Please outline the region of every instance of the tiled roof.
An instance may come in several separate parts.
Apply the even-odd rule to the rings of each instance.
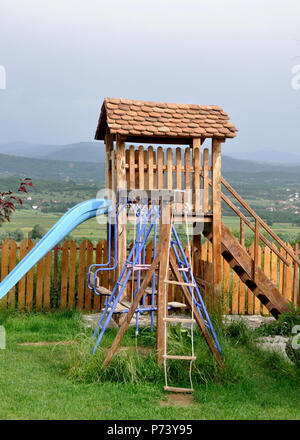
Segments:
[[[236,136],[236,128],[230,121],[228,116],[221,107],[215,105],[203,106],[191,104],[181,104],[143,101],[117,98],[105,98],[103,103],[96,133],[94,139],[104,139],[107,126],[111,134],[118,134],[133,137],[182,138],[209,137],[221,137],[232,138]]]

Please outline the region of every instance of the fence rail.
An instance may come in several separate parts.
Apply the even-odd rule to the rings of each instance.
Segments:
[[[0,302],[0,308],[9,308],[23,310],[49,311],[51,309],[77,308],[86,311],[99,311],[103,305],[103,298],[93,295],[87,287],[87,273],[89,265],[107,261],[107,243],[104,239],[95,246],[88,240],[83,240],[78,248],[73,240],[67,240],[59,247],[57,246],[38,262]],[[299,291],[300,287],[299,267],[284,248],[279,249],[280,253],[291,263],[284,271],[284,262],[267,246],[263,248],[259,246],[257,252],[257,259],[258,265],[279,289],[287,299],[296,305],[300,305]],[[258,314],[269,315],[267,310],[232,270],[228,263],[223,259],[222,266],[222,300],[224,313],[229,314]],[[211,288],[212,274],[212,244],[206,240],[199,249],[192,248],[194,272],[197,280],[203,287],[205,300],[209,306],[215,299]],[[1,281],[33,247],[33,242],[25,239],[18,247],[14,240],[8,239],[3,243],[1,251]],[[169,300],[184,302],[180,288],[174,285],[169,285]],[[101,286],[109,287],[109,273],[105,270],[101,275]],[[152,249],[152,243],[148,243],[146,259],[151,259]],[[299,256],[299,247],[296,243],[294,250],[295,254]],[[248,251],[254,257],[254,243]],[[291,250],[293,246],[286,244]]]

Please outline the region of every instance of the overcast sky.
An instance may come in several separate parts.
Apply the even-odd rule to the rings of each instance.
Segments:
[[[292,0],[108,0],[0,0],[0,65],[6,69],[6,90],[0,90],[0,142],[21,141],[62,144],[93,139],[102,101],[105,96],[161,101],[221,105],[239,130],[237,139],[227,141],[224,148],[245,150],[274,149],[299,152],[300,90],[294,90],[291,85],[293,65],[300,64],[300,0]]]

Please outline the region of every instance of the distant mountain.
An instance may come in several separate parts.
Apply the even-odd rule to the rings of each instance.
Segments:
[[[67,181],[71,180],[85,182],[103,183],[105,179],[105,162],[90,162],[82,161],[80,162],[75,160],[76,155],[73,152],[70,157],[72,161],[45,159],[28,158],[24,157],[0,154],[0,177],[30,177],[32,178],[56,181]],[[222,172],[225,177],[229,173],[243,174],[266,173],[293,175],[300,175],[300,165],[290,166],[292,165],[279,165],[261,164],[254,162],[234,159],[228,156],[222,156]],[[84,151],[89,151],[88,148]]]
[[[55,145],[37,144],[21,142],[14,142],[12,143],[6,143],[0,144],[0,153],[10,155],[34,158],[38,159],[39,158],[54,160],[61,160],[81,162],[105,162],[105,148],[103,142],[84,142],[62,145]]]
[[[24,177],[30,177],[33,179],[41,179],[57,181],[77,181],[86,182],[103,183],[105,179],[105,164],[103,163],[67,161],[60,160],[40,159],[13,156],[0,154],[0,177],[18,176],[19,178]]]
[[[92,142],[81,142],[63,145],[38,144],[21,142],[5,143],[0,144],[0,153],[10,155],[34,158],[80,162],[105,162],[105,147],[103,142],[98,141]],[[249,160],[254,168],[258,171],[265,170],[265,165],[289,165],[300,164],[300,154],[276,151],[266,150],[251,152],[243,152],[236,150],[229,150],[224,147],[225,156],[223,156],[223,166],[230,167],[230,172],[232,167],[240,166],[243,171],[248,172]],[[243,165],[240,161],[244,162]]]
[[[258,163],[281,164],[300,164],[300,154],[286,152],[274,150],[261,150],[263,151],[258,150],[253,152],[244,152],[236,151],[233,153],[229,152],[237,159],[242,160],[248,160],[253,161]]]

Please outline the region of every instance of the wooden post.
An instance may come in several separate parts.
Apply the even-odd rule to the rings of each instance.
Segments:
[[[203,204],[201,200],[201,195],[200,191],[201,187],[200,168],[201,162],[201,138],[194,138],[192,141],[193,166],[194,167],[193,186],[193,210],[196,216],[200,216],[200,210],[203,210]],[[193,234],[193,246],[200,251],[201,249],[201,234]],[[196,232],[197,225],[194,223],[193,227]]]
[[[219,295],[221,292],[221,284],[222,280],[221,271],[222,262],[221,247],[221,144],[220,140],[213,138],[212,143],[212,197],[213,213],[212,230],[213,234],[212,238],[213,250],[213,281],[215,292]]]
[[[106,189],[113,191],[115,190],[115,172],[114,167],[115,169],[114,152],[114,139],[113,135],[112,135],[107,132],[105,136],[106,154]],[[108,287],[112,290],[115,283],[115,271],[108,271]],[[112,240],[111,241],[111,255],[113,259],[115,259],[114,250],[114,231],[115,225],[112,225],[111,236]],[[107,238],[108,236],[108,229],[109,225],[107,223]]]
[[[126,189],[126,181],[125,158],[125,138],[117,135],[116,142],[116,188],[117,192],[116,196],[118,202],[119,199],[119,191]],[[127,248],[126,237],[126,212],[124,209],[120,215],[119,214],[117,227],[118,231],[118,261],[117,272],[116,277],[118,278],[126,261]],[[123,297],[126,293],[124,290]]]
[[[113,140],[113,135],[106,133],[105,137],[106,153],[106,188],[112,190],[113,190],[112,173],[112,168],[114,167],[114,163],[112,163]]]
[[[206,214],[209,209],[209,151],[206,147],[203,152],[203,207],[204,215]]]
[[[170,217],[170,204],[162,201],[161,204],[160,229],[160,242],[159,246],[160,254],[160,260],[158,280],[157,301],[157,331],[156,338],[157,360],[159,364],[163,363],[164,335],[164,323],[163,319],[166,314],[168,300],[165,301],[165,286],[166,274],[168,277],[168,272],[167,267],[169,263],[168,258],[168,253],[170,237],[171,220]]]

